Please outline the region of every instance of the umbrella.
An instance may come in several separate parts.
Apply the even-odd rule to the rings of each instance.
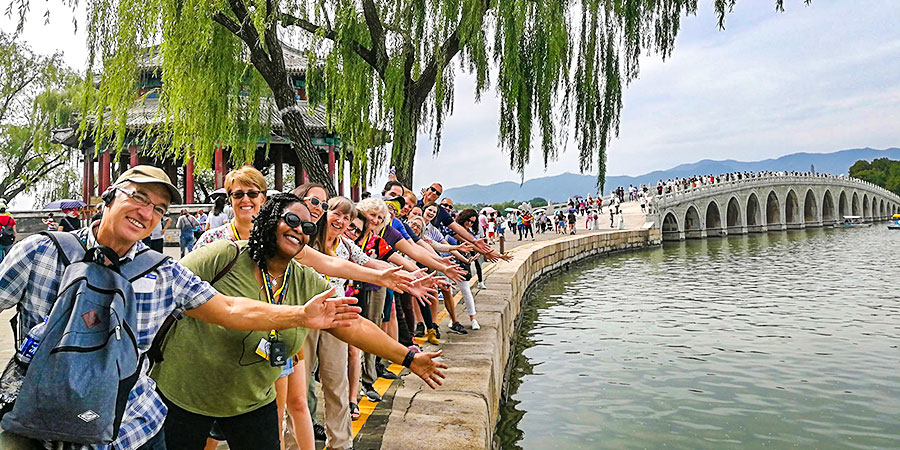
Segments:
[[[569,208],[568,211],[568,212],[573,213],[577,212],[577,209],[573,208]]]
[[[489,207],[484,207],[481,211],[481,213],[486,214],[496,213],[497,212],[493,207],[487,206]]]
[[[213,198],[218,195],[226,196],[228,194],[227,193],[224,187],[222,188],[220,188],[214,191],[210,194],[210,197]]]
[[[86,206],[86,204],[79,200],[67,199],[63,199],[54,201],[46,205],[43,209],[59,209],[63,210],[80,208]]]
[[[509,207],[511,208],[507,208],[506,207],[505,212],[514,212],[519,210],[515,208],[513,208]]]

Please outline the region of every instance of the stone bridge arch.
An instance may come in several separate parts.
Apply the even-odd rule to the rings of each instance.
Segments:
[[[674,211],[668,210],[662,223],[662,236],[664,240],[679,240],[683,239],[683,234],[679,224],[678,218]]]
[[[741,206],[736,196],[732,196],[728,201],[726,209],[726,228],[729,233],[738,232],[742,231],[743,227],[745,226],[741,216]]]
[[[824,225],[832,224],[835,220],[835,207],[833,199],[830,190],[826,189],[823,197],[822,204],[822,221]]]
[[[793,189],[788,189],[785,199],[784,214],[784,221],[788,229],[789,228],[800,228],[802,223],[801,211],[796,193]]]
[[[720,236],[725,235],[723,228],[721,214],[717,200],[710,200],[706,208],[705,219],[704,223],[707,236]]]
[[[768,230],[778,230],[782,229],[781,211],[778,197],[773,189],[767,196],[766,203],[766,225]]]
[[[749,232],[757,232],[762,231],[764,225],[758,196],[756,192],[751,192],[747,199],[746,206],[746,223]]]
[[[884,218],[887,216],[884,199],[880,199],[879,214],[880,218]]]
[[[863,194],[863,206],[862,213],[863,211],[863,216],[866,220],[870,220],[872,217],[872,211],[868,194]]]
[[[818,207],[815,195],[812,189],[808,189],[803,204],[803,215],[804,224],[813,225],[818,225],[821,221],[818,212]]]
[[[841,221],[845,215],[850,215],[851,211],[849,207],[848,199],[846,194],[842,189],[839,199],[839,213],[837,219]]]
[[[861,214],[860,204],[858,194],[854,191],[852,195],[851,206],[851,215],[858,216],[862,215]]]
[[[694,205],[690,205],[685,212],[684,227],[685,238],[698,238],[703,237],[701,219],[697,207]]]

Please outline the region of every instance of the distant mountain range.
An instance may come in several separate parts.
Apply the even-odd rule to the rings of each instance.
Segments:
[[[812,165],[817,172],[837,174],[847,173],[850,166],[858,160],[872,160],[878,158],[900,159],[900,148],[890,148],[882,150],[868,148],[843,150],[831,153],[794,153],[777,158],[750,162],[730,160],[703,160],[637,176],[607,176],[605,186],[605,193],[619,186],[637,185],[650,183],[655,185],[658,180],[702,174],[717,174],[748,171],[809,171]],[[523,201],[538,197],[554,201],[563,201],[574,195],[596,194],[596,176],[565,173],[555,176],[531,179],[522,184],[515,182],[503,182],[490,185],[471,185],[446,189],[443,194],[458,203],[498,203],[512,200]]]

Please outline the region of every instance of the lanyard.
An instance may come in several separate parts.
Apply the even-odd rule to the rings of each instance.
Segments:
[[[271,281],[267,272],[263,270],[263,276],[265,283],[265,289],[267,300],[270,303],[276,305],[280,305],[287,294],[287,289],[289,281],[290,271],[290,267],[289,265],[284,274],[284,281],[281,287],[277,290],[273,292]]]
[[[284,281],[279,289],[273,292],[271,281],[267,272],[262,270],[265,284],[266,297],[268,302],[275,305],[281,305],[285,296],[287,295],[287,289],[290,273],[290,266],[288,266],[284,273]],[[274,342],[278,340],[278,332],[274,329],[269,332],[269,341]]]
[[[230,223],[233,234],[235,238],[235,240],[241,240],[240,236],[234,224],[234,220],[233,219]]]

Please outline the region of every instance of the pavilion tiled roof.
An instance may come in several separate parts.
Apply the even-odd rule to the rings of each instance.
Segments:
[[[305,73],[308,65],[308,59],[303,51],[290,46],[282,42],[282,51],[286,69],[289,75],[301,75]],[[138,63],[138,67],[143,70],[161,69],[162,60],[158,45],[153,46],[147,47],[146,52],[141,61]]]
[[[159,110],[159,98],[153,97],[147,97],[138,101],[127,111],[126,128],[142,128],[160,123]],[[318,131],[327,131],[328,125],[325,107],[321,104],[317,104],[310,115],[309,110],[309,103],[305,100],[297,100],[297,105],[303,113],[304,122],[308,129]],[[283,128],[283,123],[277,107],[272,98],[265,98],[262,103],[263,113],[262,120],[271,122],[273,128],[279,130]]]

